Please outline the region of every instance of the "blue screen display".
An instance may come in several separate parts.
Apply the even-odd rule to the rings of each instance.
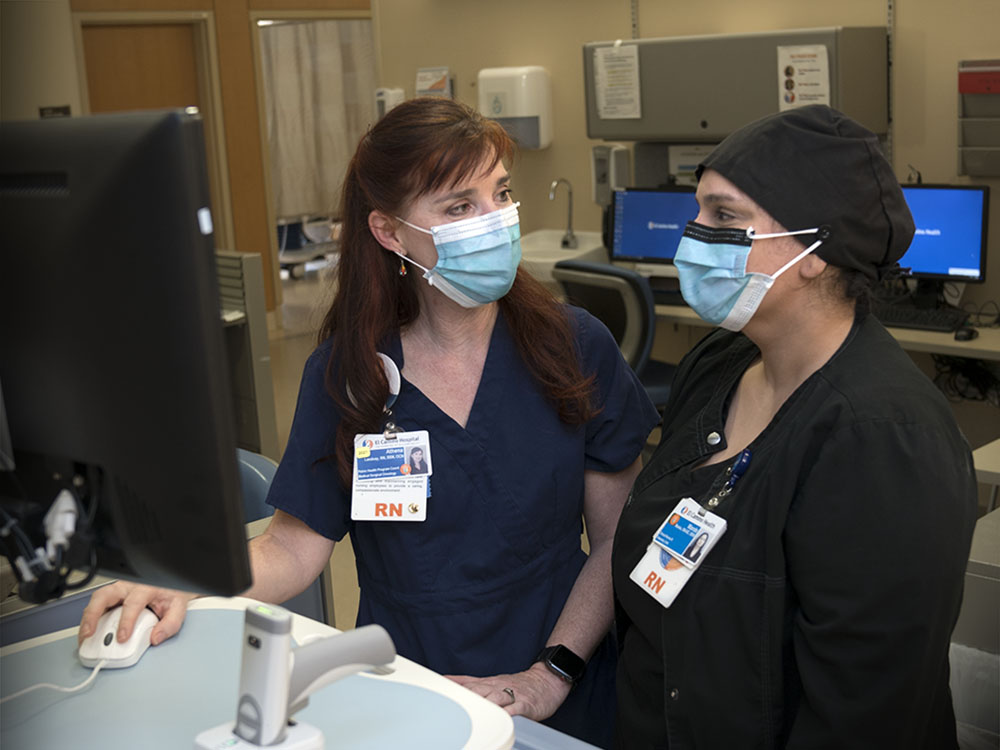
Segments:
[[[981,281],[984,277],[983,261],[985,244],[984,212],[987,208],[986,189],[981,187],[935,186],[904,186],[903,192],[915,223],[916,232],[910,247],[899,262],[901,266],[911,268],[913,276],[951,277],[956,280]]]
[[[623,259],[671,263],[687,222],[694,219],[699,214],[693,186],[690,190],[678,189],[640,189],[632,188],[617,190],[613,193],[611,226],[612,244],[612,259]]]

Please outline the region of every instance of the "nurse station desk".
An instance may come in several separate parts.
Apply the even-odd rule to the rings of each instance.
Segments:
[[[91,685],[71,695],[42,688],[4,703],[0,717],[0,746],[14,750],[55,750],[59,748],[99,748],[109,750],[144,748],[194,748],[197,734],[235,718],[245,612],[249,599],[210,597],[193,601],[180,634],[158,646],[149,648],[139,662],[130,668],[101,670]],[[504,710],[447,679],[402,657],[395,657],[390,674],[358,673],[323,687],[309,697],[309,704],[294,717],[323,731],[325,747],[346,750],[384,748],[501,750],[514,747],[515,724]],[[0,654],[4,697],[41,681],[69,687],[80,683],[91,673],[76,657],[76,627],[9,645]],[[336,635],[336,629],[294,614],[291,635],[298,645],[316,636]]]
[[[979,336],[971,341],[956,341],[952,333],[890,327],[887,329],[905,350],[911,351],[987,360],[1000,361],[1000,328],[978,328]],[[690,307],[683,305],[656,305],[655,310],[658,323],[673,323],[710,328],[711,324],[704,322]]]

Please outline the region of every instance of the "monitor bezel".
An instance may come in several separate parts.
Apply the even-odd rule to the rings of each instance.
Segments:
[[[673,258],[665,258],[656,256],[624,255],[615,254],[614,246],[616,205],[619,194],[626,192],[643,192],[695,194],[696,186],[675,184],[653,187],[645,187],[639,186],[615,188],[612,192],[611,203],[608,208],[609,215],[608,252],[611,261],[630,262],[644,264],[657,264],[669,266],[674,265]]]
[[[990,190],[988,185],[973,184],[963,185],[940,183],[901,183],[905,201],[907,190],[931,190],[972,191],[982,193],[983,202],[979,264],[980,274],[975,278],[964,275],[946,274],[912,270],[905,276],[918,282],[922,280],[936,282],[981,284],[986,282],[988,250],[988,231],[990,204]],[[899,261],[901,267],[907,268],[905,253]],[[907,208],[912,211],[907,200]]]

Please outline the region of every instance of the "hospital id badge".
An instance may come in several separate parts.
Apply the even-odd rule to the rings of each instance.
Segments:
[[[424,521],[426,517],[428,494],[428,479],[432,472],[428,431],[423,431],[364,434],[355,436],[354,447],[351,518],[356,521]]]
[[[691,498],[683,498],[656,531],[642,558],[630,574],[631,579],[664,607],[669,607],[698,567],[724,533],[727,525],[725,519],[707,511]]]

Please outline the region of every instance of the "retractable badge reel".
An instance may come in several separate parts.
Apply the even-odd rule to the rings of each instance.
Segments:
[[[385,426],[381,433],[355,435],[352,490],[351,519],[357,521],[424,521],[426,517],[429,483],[432,472],[429,437],[428,431],[404,431],[395,424],[392,409],[401,389],[401,375],[394,361],[383,353],[377,353],[384,367],[390,390],[384,410]]]
[[[704,506],[690,497],[683,498],[657,529],[643,556],[630,575],[630,579],[665,608],[669,607],[727,529],[727,521],[711,511],[731,492],[748,467],[751,456],[750,451],[744,450],[728,470],[725,484],[707,500]]]

